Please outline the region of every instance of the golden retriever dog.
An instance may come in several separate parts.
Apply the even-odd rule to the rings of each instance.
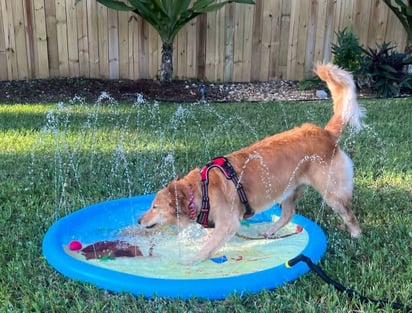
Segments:
[[[290,221],[295,212],[295,202],[302,186],[309,185],[316,189],[322,196],[327,205],[340,215],[353,237],[360,237],[361,231],[358,222],[351,209],[353,182],[353,165],[351,160],[338,146],[339,139],[348,124],[357,129],[361,128],[361,120],[364,114],[356,99],[356,89],[351,74],[332,64],[321,64],[316,66],[315,71],[320,78],[327,83],[333,99],[333,115],[324,128],[306,123],[301,126],[263,139],[247,147],[231,153],[225,156],[235,172],[237,181],[231,181],[218,166],[207,169],[206,185],[202,179],[205,173],[198,168],[189,172],[185,177],[171,182],[168,186],[157,193],[150,208],[139,220],[141,226],[148,228],[166,224],[184,227],[201,215],[206,225],[214,226],[209,238],[194,258],[189,263],[193,264],[208,259],[236,233],[242,219],[269,208],[276,203],[281,204],[282,210],[280,218],[262,236],[270,237]],[[237,192],[240,186],[247,198],[246,203]],[[206,215],[204,209],[204,201],[208,202]]]

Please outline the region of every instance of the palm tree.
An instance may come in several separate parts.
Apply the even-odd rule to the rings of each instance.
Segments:
[[[255,0],[230,0],[218,2],[217,0],[129,0],[125,1],[109,0],[96,0],[100,3],[112,9],[124,11],[131,11],[138,15],[151,24],[157,31],[162,41],[162,57],[160,69],[160,80],[163,82],[171,82],[173,75],[173,43],[176,36],[180,29],[184,26],[191,20],[201,14],[218,10],[228,3],[232,2],[250,4],[254,4]]]

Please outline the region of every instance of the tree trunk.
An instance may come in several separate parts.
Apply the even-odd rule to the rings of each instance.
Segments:
[[[160,81],[163,82],[171,82],[173,77],[173,44],[171,44],[163,43],[162,48],[162,57],[160,69]]]

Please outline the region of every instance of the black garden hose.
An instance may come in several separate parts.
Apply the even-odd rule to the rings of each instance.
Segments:
[[[373,303],[377,305],[382,308],[386,305],[390,305],[393,309],[402,310],[406,312],[412,312],[412,308],[404,304],[396,302],[390,302],[386,300],[382,299],[375,299],[368,297],[362,295],[356,291],[348,288],[330,278],[318,265],[314,264],[310,258],[302,254],[291,259],[284,264],[288,267],[292,267],[300,262],[305,262],[311,270],[312,270],[323,280],[329,284],[333,285],[336,289],[350,296],[358,299],[362,302],[367,303]]]

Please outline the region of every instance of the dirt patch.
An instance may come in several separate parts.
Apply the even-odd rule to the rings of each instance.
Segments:
[[[304,100],[317,99],[316,90],[299,90],[297,81],[278,81],[247,83],[201,83],[194,81],[177,80],[170,83],[161,84],[159,81],[143,79],[134,81],[130,80],[110,80],[74,78],[61,79],[32,80],[20,81],[6,81],[0,82],[0,103],[52,103],[62,101],[66,102],[79,97],[87,102],[95,102],[104,91],[119,102],[131,102],[135,100],[138,94],[149,100],[153,100],[177,102],[194,102],[204,100],[215,102],[258,101],[291,100]]]

